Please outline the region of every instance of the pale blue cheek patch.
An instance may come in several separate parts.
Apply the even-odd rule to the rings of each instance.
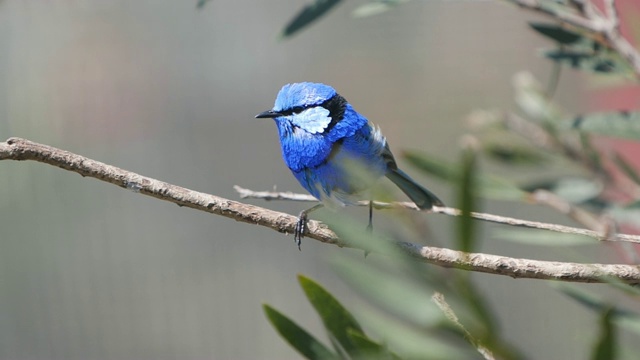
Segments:
[[[290,121],[296,126],[312,134],[323,133],[326,128],[331,122],[330,111],[320,106],[316,106],[303,111],[290,117]]]

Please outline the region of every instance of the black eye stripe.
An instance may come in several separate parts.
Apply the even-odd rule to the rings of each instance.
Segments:
[[[294,114],[298,114],[305,110],[313,107],[320,106],[328,110],[329,114],[333,121],[329,124],[329,128],[342,119],[346,106],[347,102],[343,97],[337,94],[332,97],[324,102],[320,104],[307,106],[306,107],[300,106],[293,107],[293,108],[281,111],[279,112],[284,116],[289,116]]]

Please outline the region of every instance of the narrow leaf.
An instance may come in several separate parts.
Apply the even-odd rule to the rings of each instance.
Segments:
[[[598,51],[594,51],[590,49],[584,50],[582,46],[578,47],[563,47],[558,49],[546,50],[543,53],[544,56],[554,61],[573,68],[603,74],[616,74],[625,75],[630,74],[631,70],[621,57],[609,51],[604,50]]]
[[[281,38],[285,38],[290,37],[324,15],[337,4],[341,2],[341,0],[315,0],[313,3],[303,7],[300,11],[287,25],[281,34]]]
[[[510,165],[539,165],[547,159],[542,153],[530,147],[495,143],[484,144],[483,149],[484,153],[494,160]]]
[[[390,351],[385,345],[378,343],[359,332],[358,332],[349,329],[348,334],[352,342],[359,350],[362,355],[362,358],[384,359],[395,360],[400,360],[401,358],[397,355]]]
[[[302,328],[284,315],[265,303],[263,309],[268,319],[278,332],[286,341],[306,358],[311,360],[338,359],[335,354]]]
[[[600,337],[596,344],[591,358],[594,360],[612,360],[616,359],[616,329],[612,321],[612,316],[613,312],[611,308],[607,308],[601,312],[600,327]]]
[[[598,196],[603,191],[603,184],[594,180],[576,177],[559,178],[552,187],[551,191],[571,203],[578,204],[588,201]]]
[[[349,330],[363,333],[362,329],[351,313],[330,293],[320,285],[311,279],[299,274],[298,280],[308,299],[320,317],[325,327],[329,333],[341,346],[347,353],[353,355],[358,353],[358,349],[352,342],[348,334]]]
[[[493,175],[481,174],[476,174],[477,195],[486,198],[504,200],[521,200],[526,197],[526,193],[510,180]],[[414,152],[404,152],[404,158],[417,168],[433,176],[450,183],[458,183],[462,175],[462,171],[460,167],[449,162],[425,154]]]
[[[560,26],[556,24],[534,22],[528,23],[535,31],[562,44],[569,44],[574,43],[579,40],[582,36],[580,34],[567,30]]]
[[[202,9],[206,4],[206,3],[210,1],[211,0],[198,0],[197,5],[197,9]]]
[[[468,148],[463,150],[462,161],[463,170],[459,185],[459,194],[458,201],[461,211],[461,215],[458,219],[458,223],[456,227],[458,231],[458,245],[460,250],[468,253],[473,251],[475,238],[474,235],[474,221],[471,217],[471,212],[476,211],[475,207],[476,193],[476,159],[474,149]]]
[[[412,359],[436,359],[440,360],[449,359],[473,359],[475,350],[470,347],[467,342],[462,340],[456,341],[450,337],[445,338],[434,333],[418,327],[410,326],[404,323],[397,321],[397,319],[382,315],[379,311],[372,311],[365,308],[361,309],[363,321],[378,334],[393,348],[400,349],[403,358]]]
[[[569,120],[565,120],[563,124],[565,129],[576,129],[588,133],[636,140],[640,140],[640,112],[610,112],[606,113],[598,113],[581,116]]]
[[[552,284],[555,286],[563,293],[589,309],[599,312],[602,312],[609,309],[609,305],[602,299],[591,293],[581,290],[575,286],[570,286],[566,284]],[[612,313],[608,316],[628,320],[640,320],[640,316],[638,314],[628,310],[620,309],[617,308],[609,311]]]
[[[624,174],[630,179],[638,185],[640,185],[640,174],[634,169],[632,165],[630,165],[619,153],[614,153],[613,161]]]
[[[355,261],[343,257],[332,263],[342,278],[364,297],[386,311],[391,313],[404,320],[422,327],[435,326],[443,319],[442,314],[430,300],[432,293],[431,284],[413,281],[405,276],[398,275],[393,269],[376,266],[368,262]]]

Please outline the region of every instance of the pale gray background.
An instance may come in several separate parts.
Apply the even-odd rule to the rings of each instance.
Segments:
[[[417,149],[450,159],[457,158],[457,141],[466,131],[462,120],[475,108],[513,107],[511,76],[526,69],[545,80],[551,64],[535,56],[539,46],[550,45],[529,30],[524,20],[532,15],[501,3],[414,1],[383,15],[366,19],[351,19],[350,12],[365,1],[349,1],[291,40],[276,42],[277,34],[305,1],[210,1],[202,11],[195,10],[195,1],[0,1],[0,137],[20,136],[59,147],[114,165],[189,188],[237,200],[233,184],[255,189],[301,190],[280,159],[275,127],[270,120],[256,120],[252,116],[271,107],[278,88],[289,81],[320,81],[333,85],[360,111],[381,126],[394,150]],[[290,315],[317,334],[322,334],[319,322],[298,287],[294,276],[300,272],[321,281],[349,306],[356,307],[361,300],[335,274],[325,260],[342,249],[306,240],[300,254],[289,238],[272,231],[166,203],[38,163],[1,162],[0,167],[0,359],[296,359],[299,355],[286,345],[265,320],[260,305],[266,301]],[[499,316],[505,336],[533,358],[584,359],[597,332],[595,316],[550,288],[545,282],[477,274],[476,278]],[[596,245],[578,253],[573,249],[528,247],[485,238],[482,251],[510,256],[560,260],[612,260],[612,250]],[[518,217],[567,223],[560,215],[531,206],[489,202],[484,210]],[[582,79],[569,72],[561,83],[559,99],[569,111],[581,110]],[[407,169],[449,203],[454,202],[455,189]],[[440,242],[449,243],[453,223],[441,216],[429,219]],[[295,214],[303,208],[301,204],[251,202]]]

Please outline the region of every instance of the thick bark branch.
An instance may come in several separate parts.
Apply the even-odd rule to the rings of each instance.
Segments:
[[[283,233],[292,233],[298,220],[295,216],[266,209],[191,190],[163,182],[131,172],[66,151],[20,138],[11,138],[0,144],[0,160],[31,160],[44,163],[77,173],[83,176],[95,178],[139,193],[187,207],[270,228]],[[397,246],[413,258],[436,265],[493,274],[505,275],[515,278],[548,279],[577,282],[606,282],[608,278],[616,278],[629,283],[640,283],[640,267],[631,265],[586,264],[553,262],[511,258],[479,253],[465,253],[453,250],[419,245],[405,242],[396,242]],[[349,246],[348,242],[340,238],[324,224],[310,220],[306,237],[326,243],[342,246]]]

